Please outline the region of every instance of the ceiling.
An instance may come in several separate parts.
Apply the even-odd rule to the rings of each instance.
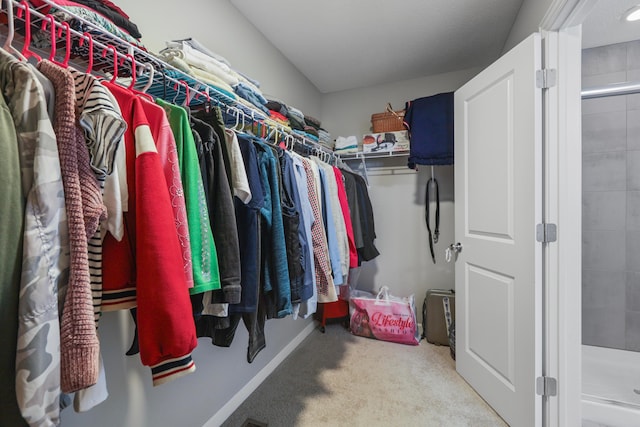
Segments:
[[[409,79],[489,64],[499,57],[523,0],[324,0],[320,1],[300,0],[230,0],[232,4],[316,86],[320,92],[327,93]]]
[[[625,11],[638,4],[640,4],[640,0],[599,0],[592,9],[583,25],[583,48],[588,48],[605,45],[636,40],[640,40],[640,21],[634,22],[627,22],[621,19]]]
[[[323,93],[335,92],[487,65],[497,58],[501,53],[523,0],[326,0],[320,1],[300,0],[229,0],[233,5]],[[640,39],[640,22],[631,23],[620,20],[623,13],[633,6],[639,4],[640,0],[597,0],[583,27],[583,47],[586,48]]]

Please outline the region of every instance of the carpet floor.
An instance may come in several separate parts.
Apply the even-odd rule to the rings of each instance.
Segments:
[[[450,356],[448,347],[435,346],[422,340],[418,346],[409,346],[353,336],[341,324],[327,324],[325,335],[317,329],[270,375],[224,423],[222,427],[235,427],[261,425],[272,427],[307,426],[467,426],[482,427],[507,426],[504,422],[455,371],[455,363]]]

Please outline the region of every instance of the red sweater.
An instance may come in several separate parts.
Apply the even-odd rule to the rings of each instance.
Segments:
[[[358,255],[355,243],[352,221],[342,173],[338,168],[334,167],[333,169],[338,187],[338,195],[347,233],[349,245],[349,267],[354,268],[358,267]]]
[[[141,360],[143,364],[152,368],[153,384],[158,385],[194,371],[195,365],[191,357],[191,352],[197,344],[195,329],[182,258],[182,253],[176,230],[173,212],[162,166],[141,101],[138,97],[127,90],[114,84],[104,83],[115,97],[128,124],[125,140],[127,164],[127,181],[129,192],[129,211],[125,213],[125,236],[119,243],[110,235],[105,238],[103,264],[103,303],[112,309],[136,306]]]

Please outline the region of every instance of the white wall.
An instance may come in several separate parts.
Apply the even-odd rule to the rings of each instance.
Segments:
[[[429,252],[427,232],[424,217],[425,187],[430,175],[430,167],[420,166],[417,172],[406,167],[407,156],[366,161],[370,186],[369,193],[373,205],[377,237],[375,244],[382,254],[372,261],[364,263],[357,285],[358,289],[373,290],[385,285],[389,286],[395,294],[402,296],[415,295],[417,303],[421,304],[427,288],[454,288],[454,267],[444,261],[444,249],[454,240],[454,187],[452,166],[438,166],[434,168],[440,191],[440,241],[435,247],[437,260],[434,266]],[[371,114],[383,111],[387,102],[391,102],[395,110],[403,108],[406,101],[443,92],[455,91],[480,70],[476,68],[366,88],[339,92],[323,95],[321,120],[334,136],[356,135],[360,141],[364,133],[369,132]],[[363,170],[360,161],[349,161],[350,165],[357,170]]]
[[[369,192],[374,211],[377,238],[375,243],[381,255],[372,261],[363,263],[356,287],[363,290],[376,291],[382,286],[388,286],[394,295],[401,296],[415,295],[417,306],[421,305],[427,289],[437,288],[451,289],[455,288],[454,277],[454,265],[445,261],[444,252],[447,246],[454,241],[454,211],[453,166],[434,166],[434,174],[439,183],[440,199],[440,240],[435,246],[436,264],[432,262],[428,244],[428,234],[425,223],[425,189],[427,181],[430,177],[430,166],[421,166],[417,172],[406,167],[406,157],[381,160],[367,160],[369,184]],[[435,211],[435,202],[431,203],[431,211],[433,216]],[[350,162],[354,167],[359,162]],[[434,220],[432,215],[432,229]]]
[[[121,311],[104,314],[100,324],[100,338],[106,373],[109,396],[106,401],[86,413],[75,413],[71,407],[62,412],[62,426],[67,427],[145,427],[174,426],[201,427],[221,409],[226,403],[259,373],[274,358],[309,325],[308,321],[285,319],[267,321],[265,331],[267,342],[266,347],[251,364],[246,362],[248,335],[242,322],[238,327],[235,339],[229,348],[213,347],[210,339],[200,338],[193,354],[197,372],[157,387],[152,386],[150,369],[141,365],[139,355],[126,356],[133,334],[129,312]]]
[[[524,0],[516,19],[513,25],[503,49],[503,53],[509,50],[534,32],[538,31],[541,22],[547,11],[555,0]]]

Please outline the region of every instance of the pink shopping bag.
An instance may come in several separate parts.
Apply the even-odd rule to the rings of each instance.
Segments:
[[[376,297],[370,294],[359,293],[351,296],[350,301],[352,312],[350,323],[351,332],[355,335],[363,336],[380,340],[412,345],[419,345],[419,335],[416,323],[414,296],[406,297],[397,297],[390,295],[386,286],[380,290]]]

